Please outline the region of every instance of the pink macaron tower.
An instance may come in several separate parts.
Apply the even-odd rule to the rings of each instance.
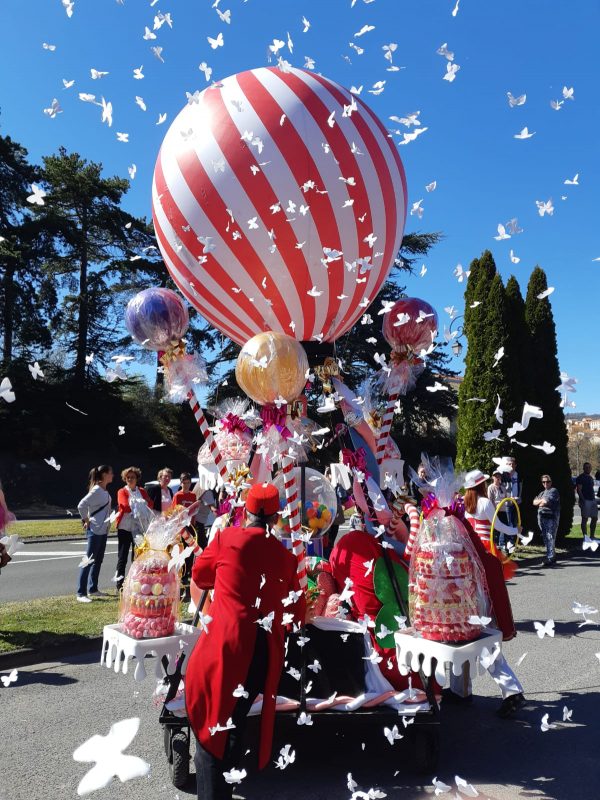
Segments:
[[[151,523],[137,557],[133,563],[125,580],[121,599],[120,622],[125,633],[137,639],[166,637],[173,633],[178,617],[180,593],[180,583],[179,574],[176,568],[169,569],[170,556],[167,548],[173,544],[182,525],[179,515],[168,519],[158,517]]]

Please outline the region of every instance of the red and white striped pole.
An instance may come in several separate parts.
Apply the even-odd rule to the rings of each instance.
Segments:
[[[382,424],[378,435],[376,449],[376,456],[377,464],[380,465],[384,459],[384,456],[394,416],[396,403],[399,397],[399,393],[394,393],[389,396],[386,408],[382,418]]]
[[[202,551],[199,545],[192,535],[184,528],[180,532],[180,536],[184,541],[186,545],[192,547],[194,556],[199,555]]]
[[[224,483],[226,482],[228,475],[226,465],[216,441],[206,419],[193,388],[190,388],[188,395],[188,400],[193,413],[198,424],[202,435],[207,443],[215,464]]]
[[[297,561],[297,571],[300,587],[302,590],[306,589],[307,583],[307,577],[305,551],[305,547],[303,542],[300,538],[301,522],[300,510],[298,506],[298,490],[294,470],[295,462],[289,455],[282,453],[282,469],[284,477],[284,486],[289,516],[289,522],[292,544],[292,551]]]

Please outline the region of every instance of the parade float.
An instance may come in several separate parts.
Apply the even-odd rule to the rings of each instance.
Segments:
[[[439,692],[449,669],[458,674],[468,662],[472,673],[481,671],[481,655],[501,640],[501,633],[472,620],[486,617],[487,578],[458,517],[442,505],[424,520],[402,494],[404,480],[400,450],[390,435],[398,399],[413,389],[437,335],[437,316],[430,304],[415,298],[401,298],[384,317],[383,332],[391,350],[371,379],[377,414],[344,383],[334,343],[359,320],[377,296],[401,247],[408,194],[402,161],[383,124],[360,98],[323,76],[293,68],[261,68],[234,75],[192,97],[168,130],[156,163],[152,193],[153,223],[163,259],[182,296],[166,289],[146,288],[126,307],[126,325],[138,345],[158,352],[171,401],[189,403],[203,438],[199,463],[203,487],[225,487],[229,510],[219,524],[235,524],[235,511],[243,505],[243,489],[254,481],[273,480],[280,492],[281,517],[276,532],[296,556],[299,581],[309,600],[307,626],[293,634],[277,703],[281,714],[371,716],[391,725],[402,715],[416,722],[408,731],[418,768],[434,769],[438,755]],[[182,697],[187,652],[209,629],[204,595],[195,594],[196,610],[192,626],[175,621],[174,580],[184,553],[157,556],[151,531],[127,578],[121,623],[106,628],[102,662],[125,672],[130,659],[136,660],[135,679],[145,678],[144,656],[155,654],[157,674],[167,675],[159,692],[166,751],[176,787],[186,782],[189,763],[189,734]],[[199,358],[185,350],[187,314],[183,297],[220,331],[242,347],[236,365],[236,381],[246,395],[219,409],[214,427],[210,427],[198,396],[206,376]],[[320,542],[336,516],[336,483],[351,492],[365,527],[345,535],[331,563],[324,559]],[[331,466],[331,481],[310,464],[314,444],[336,444],[341,458]],[[412,560],[401,558],[406,542],[405,512],[415,541]],[[318,675],[306,676],[310,658],[322,665]],[[307,387],[322,400],[311,413]],[[199,549],[178,520],[186,547]]]

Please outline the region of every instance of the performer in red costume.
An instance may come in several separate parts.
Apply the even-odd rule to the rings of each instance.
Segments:
[[[344,589],[346,579],[351,579],[353,595],[351,599],[352,616],[359,621],[366,615],[374,622],[382,606],[382,602],[376,595],[373,576],[375,563],[383,556],[382,539],[373,536],[365,531],[359,515],[354,515],[351,521],[352,530],[341,538],[336,544],[330,556],[330,567],[339,591]],[[408,676],[402,676],[399,671],[397,665],[395,648],[383,648],[371,629],[372,645],[383,658],[380,668],[383,675],[396,690],[408,689]],[[388,552],[392,562],[401,565],[404,570],[408,569],[407,565],[389,545]],[[418,675],[412,674],[412,686],[417,689],[421,686]],[[365,565],[373,561],[371,570]]]
[[[284,611],[299,625],[303,624],[306,606],[298,583],[296,558],[269,531],[276,521],[279,508],[279,493],[272,484],[259,484],[251,487],[246,500],[244,526],[220,530],[193,565],[192,579],[201,588],[215,588],[208,631],[200,637],[191,656],[185,678],[187,715],[198,742],[195,756],[198,797],[207,800],[231,798],[232,788],[223,775],[238,766],[243,750],[243,735],[247,715],[259,692],[263,697],[258,765],[262,769],[270,757],[274,724],[276,695],[284,660]],[[284,607],[284,600],[292,601]]]

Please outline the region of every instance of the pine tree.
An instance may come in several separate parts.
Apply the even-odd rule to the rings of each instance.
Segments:
[[[105,365],[109,355],[120,343],[119,335],[122,330],[122,314],[127,295],[147,284],[147,278],[165,270],[162,264],[149,254],[156,250],[153,234],[146,221],[136,219],[121,209],[121,202],[129,187],[128,180],[117,177],[103,177],[101,164],[87,161],[75,153],[69,154],[61,147],[58,154],[44,158],[43,179],[47,188],[44,207],[36,207],[37,219],[54,237],[58,254],[47,262],[47,270],[63,291],[61,324],[57,332],[62,338],[62,345],[73,361],[73,381],[81,389],[94,371],[87,363],[86,357],[94,352],[94,363]]]
[[[506,287],[507,317],[505,353],[507,361],[510,366],[510,382],[511,406],[506,409],[505,419],[509,424],[520,418],[521,413],[524,402],[528,401],[531,386],[530,363],[531,357],[529,332],[525,320],[525,305],[517,279],[512,275],[507,282]]]
[[[468,345],[465,361],[465,374],[459,389],[457,447],[456,468],[468,470],[486,466],[495,447],[489,447],[483,438],[483,433],[494,429],[495,419],[493,413],[496,397],[490,394],[491,388],[488,374],[494,361],[493,356],[502,343],[497,337],[502,329],[497,327],[497,322],[492,324],[490,316],[497,315],[489,298],[494,280],[498,275],[491,251],[485,251],[480,258],[473,261],[470,266],[470,273],[465,293],[465,319],[463,329]],[[497,284],[495,290],[495,303],[499,302],[502,294]]]
[[[568,454],[568,436],[560,396],[556,388],[560,383],[560,370],[558,360],[555,324],[549,299],[539,297],[547,288],[546,273],[537,265],[530,277],[525,304],[525,319],[530,337],[531,355],[529,366],[531,381],[527,401],[542,408],[544,415],[540,420],[532,420],[527,430],[518,437],[530,444],[519,457],[522,468],[517,467],[523,480],[522,507],[525,523],[530,526],[535,525],[535,516],[531,501],[541,489],[540,476],[548,472],[561,496],[561,516],[558,533],[561,538],[568,534],[572,526],[573,510],[573,491]],[[545,440],[555,447],[554,452],[547,455],[542,451],[531,447],[531,444],[542,444]]]
[[[45,231],[32,216],[31,205],[25,201],[31,190],[31,184],[40,180],[39,169],[28,162],[28,151],[9,137],[0,137],[0,231],[2,235],[0,242],[0,332],[2,339],[1,360],[6,370],[15,356],[26,360],[33,354],[39,358],[39,351],[47,348],[52,344],[47,322],[56,319],[56,293],[54,285],[44,273],[42,268],[45,256],[52,251],[52,241]]]

